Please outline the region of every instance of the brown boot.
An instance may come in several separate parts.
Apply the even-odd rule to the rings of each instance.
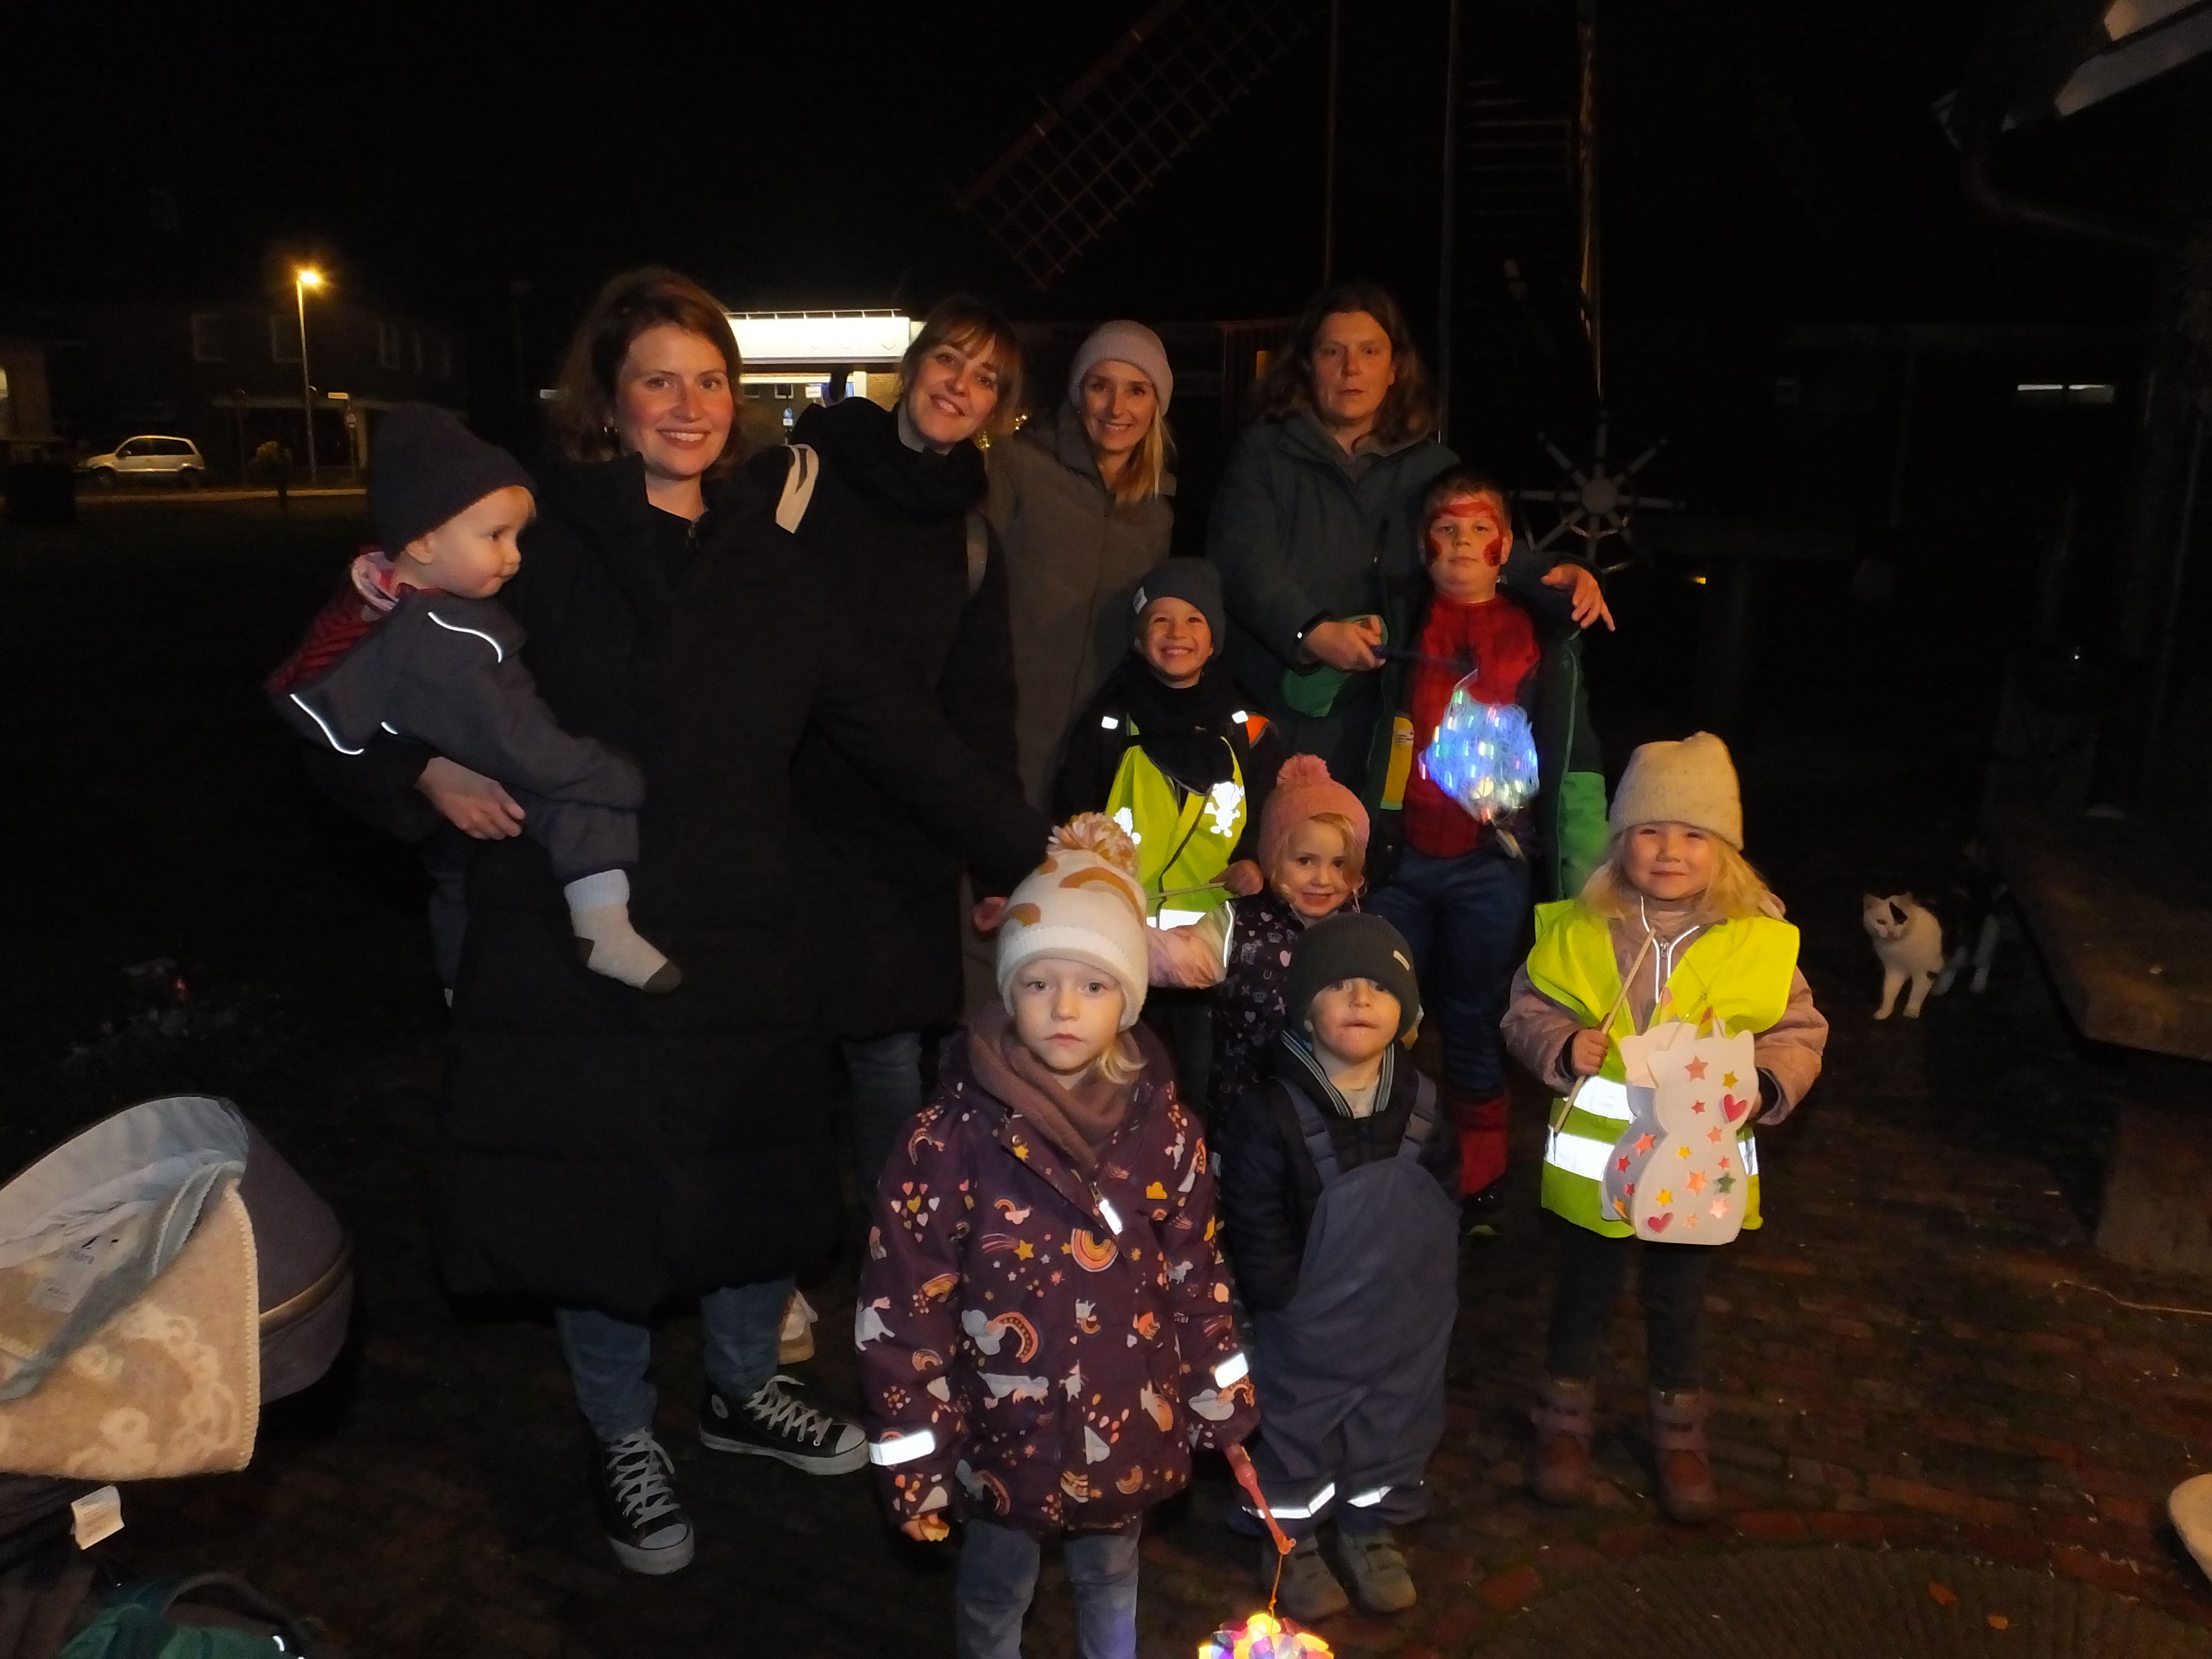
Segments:
[[[1661,1509],[1671,1520],[1692,1523],[1712,1520],[1719,1512],[1719,1503],[1707,1449],[1705,1425],[1708,1409],[1707,1395],[1700,1389],[1669,1391],[1655,1389],[1650,1391],[1649,1402]]]
[[[1536,1496],[1551,1504],[1572,1506],[1587,1502],[1589,1493],[1589,1461],[1594,1432],[1595,1385],[1591,1381],[1547,1377],[1544,1382],[1538,1407],[1530,1413],[1538,1435],[1531,1467],[1531,1486]]]

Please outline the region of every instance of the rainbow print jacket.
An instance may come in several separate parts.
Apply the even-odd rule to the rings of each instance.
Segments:
[[[1200,1126],[1176,1097],[1170,1061],[1156,1037],[1141,1024],[1132,1030],[1147,1060],[1124,1123],[1086,1180],[1036,1129],[976,1083],[963,1031],[946,1045],[937,1091],[894,1152],[876,1196],[856,1310],[855,1338],[874,1462],[896,1521],[944,1510],[1042,1532],[1116,1530],[1188,1483],[1192,1444],[1221,1449],[1241,1442],[1258,1424],[1253,1386],[1232,1316],[1229,1274],[1218,1238],[1214,1181]]]

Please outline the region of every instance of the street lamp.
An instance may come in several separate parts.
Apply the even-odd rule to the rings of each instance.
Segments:
[[[304,301],[306,289],[321,288],[325,278],[313,268],[296,268],[295,278],[301,363],[303,412],[307,430],[307,452],[311,488],[317,483],[317,462],[313,417],[313,395],[308,365]]]

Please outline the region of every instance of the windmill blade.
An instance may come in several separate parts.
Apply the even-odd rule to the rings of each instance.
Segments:
[[[1036,122],[954,197],[957,208],[979,218],[1036,289],[1042,289],[1080,258],[1225,115],[1314,24],[1321,10],[1317,0],[1159,0]]]

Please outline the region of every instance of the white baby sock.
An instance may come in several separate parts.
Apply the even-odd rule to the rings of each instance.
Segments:
[[[625,871],[617,869],[597,872],[567,884],[563,890],[575,936],[589,944],[585,963],[589,969],[651,994],[664,994],[676,989],[683,978],[677,965],[635,931],[629,915],[629,884]]]

